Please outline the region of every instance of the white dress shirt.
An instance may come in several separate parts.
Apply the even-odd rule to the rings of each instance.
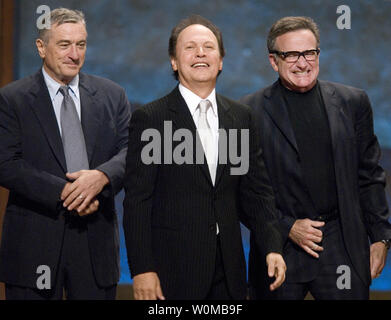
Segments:
[[[186,103],[193,118],[196,127],[198,130],[198,122],[200,110],[201,109],[197,108],[201,100],[209,100],[213,106],[207,110],[207,119],[208,123],[211,128],[212,133],[214,141],[214,145],[218,150],[219,131],[218,133],[219,126],[218,115],[215,88],[206,99],[203,99],[179,83],[179,90]],[[220,234],[219,233],[219,227],[217,222],[216,225],[216,235]],[[215,152],[215,159],[217,165],[218,161],[218,152]],[[213,178],[212,182],[216,180]],[[217,172],[217,166],[216,168],[216,174]]]
[[[179,90],[186,103],[193,118],[196,127],[198,130],[198,121],[200,112],[200,108],[197,108],[201,100],[208,100],[212,103],[212,108],[209,108],[207,112],[207,120],[209,125],[210,125],[214,141],[214,145],[218,150],[219,131],[218,133],[219,128],[218,111],[217,106],[215,88],[206,99],[203,99],[179,83]],[[218,151],[215,154],[215,162],[217,165],[218,157]]]

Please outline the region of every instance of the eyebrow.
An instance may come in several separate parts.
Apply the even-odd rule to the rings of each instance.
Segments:
[[[67,44],[72,43],[72,41],[63,39],[64,40],[60,40],[56,42],[56,44],[67,43]],[[77,41],[76,44],[85,43],[88,41],[86,40],[82,39],[84,40]]]
[[[58,43],[56,44],[63,43],[71,43],[71,41],[69,40],[60,40],[56,42]]]
[[[193,40],[189,40],[191,41],[188,41],[184,43],[185,45],[192,44],[197,44],[197,42]],[[207,41],[202,42],[202,44],[214,44],[212,45],[216,44],[214,42],[210,40],[205,40]]]

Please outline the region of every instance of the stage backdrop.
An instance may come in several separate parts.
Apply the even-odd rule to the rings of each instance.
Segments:
[[[217,91],[235,99],[270,84],[276,80],[276,75],[267,62],[266,39],[269,28],[278,18],[289,15],[303,15],[312,17],[320,26],[321,34],[320,78],[366,89],[373,104],[376,133],[384,150],[391,147],[391,119],[390,94],[391,64],[389,59],[391,50],[391,0],[346,0],[342,1],[324,0],[264,0],[187,0],[181,1],[171,0],[135,0],[131,1],[113,0],[69,0],[65,1],[19,0],[16,4],[16,39],[15,76],[20,78],[36,72],[41,64],[34,43],[36,33],[37,7],[44,4],[53,9],[60,6],[82,10],[86,15],[89,33],[87,54],[84,71],[112,79],[124,87],[133,105],[146,103],[166,94],[176,85],[171,73],[167,50],[170,31],[179,20],[193,13],[200,14],[212,20],[222,30],[227,54],[224,60],[224,69],[218,81]],[[351,28],[342,30],[337,27],[337,7],[343,3],[351,10]],[[381,277],[373,282],[372,290],[391,290],[391,259]],[[121,283],[130,282],[122,231],[121,229]],[[122,217],[122,207],[123,193],[117,197],[118,214]],[[243,229],[243,241],[248,254],[248,232]],[[390,157],[381,161],[390,170]]]

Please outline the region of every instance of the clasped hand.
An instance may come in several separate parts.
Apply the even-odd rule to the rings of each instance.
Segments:
[[[68,211],[76,210],[80,216],[91,214],[98,210],[99,202],[95,197],[101,192],[105,185],[109,183],[107,176],[102,172],[98,170],[81,170],[76,172],[66,174],[66,177],[73,182],[67,182],[61,194],[61,199],[63,202],[63,206],[67,208]]]

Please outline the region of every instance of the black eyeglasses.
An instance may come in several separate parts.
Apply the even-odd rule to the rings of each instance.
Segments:
[[[269,52],[272,54],[276,54],[282,58],[285,61],[289,63],[293,63],[298,61],[301,56],[303,56],[306,61],[315,61],[320,52],[320,48],[316,48],[318,49],[306,50],[301,52],[297,51],[290,51],[284,52],[274,50]]]

